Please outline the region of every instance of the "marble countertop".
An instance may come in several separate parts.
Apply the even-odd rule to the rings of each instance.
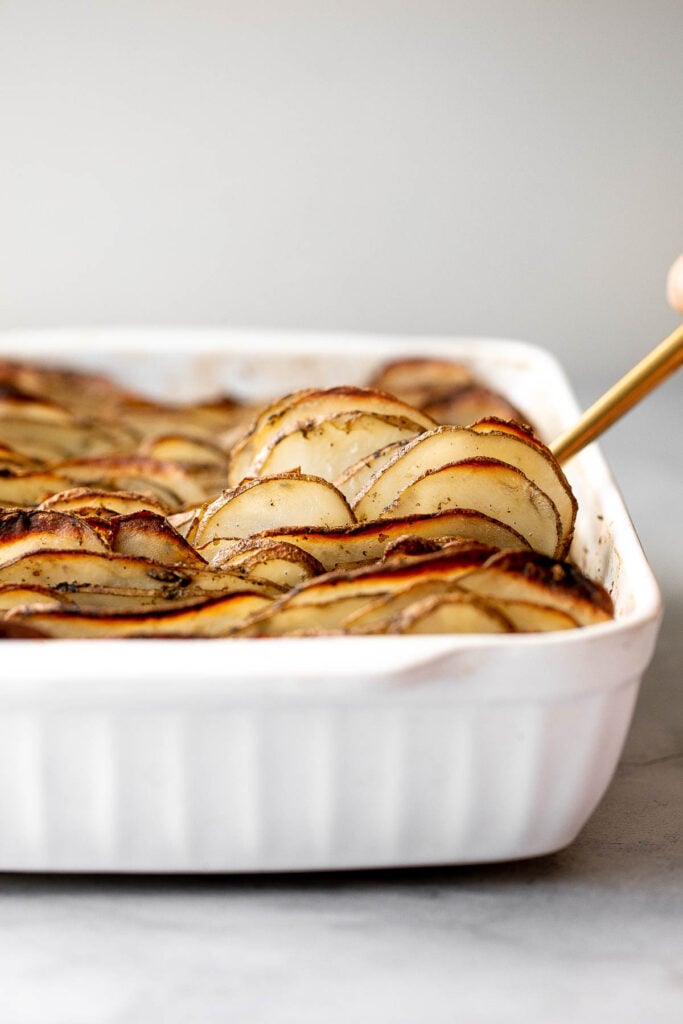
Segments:
[[[683,648],[683,552],[679,537],[683,492],[680,428],[681,386],[671,382],[604,440],[604,447],[665,595],[666,613],[658,649],[646,677],[621,764],[606,797],[576,842],[564,852],[534,861],[481,867],[287,877],[131,878],[0,875],[0,1021],[7,1024],[133,1024],[235,1021],[303,1024],[368,1021],[491,1024],[498,1022],[673,1024],[683,1013],[683,695],[680,683]]]

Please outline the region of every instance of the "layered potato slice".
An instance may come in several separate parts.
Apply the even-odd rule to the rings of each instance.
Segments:
[[[139,447],[139,453],[158,460],[175,462],[185,467],[198,467],[202,469],[209,467],[227,469],[228,456],[225,450],[211,441],[204,438],[200,439],[191,435],[180,433],[165,433],[144,439]]]
[[[430,416],[439,424],[467,425],[480,418],[493,415],[519,422],[527,422],[526,418],[505,396],[476,379],[469,368],[460,363],[444,359],[430,358],[410,358],[391,362],[380,369],[371,380],[371,386],[391,392]]]
[[[232,448],[229,469],[229,484],[234,487],[247,477],[259,475],[274,445],[289,433],[304,428],[310,429],[336,415],[362,413],[404,421],[415,422],[417,430],[431,430],[435,425],[434,421],[397,398],[375,389],[345,386],[325,389],[306,389],[285,397],[265,408],[256,418],[244,435]],[[348,459],[348,466],[355,460],[353,456]]]
[[[485,545],[465,544],[450,550],[414,559],[391,560],[383,564],[366,566],[355,570],[339,571],[311,580],[275,602],[246,627],[251,635],[274,636],[305,630],[336,629],[344,628],[360,610],[374,604],[380,598],[403,591],[416,585],[432,582],[438,587],[458,579],[484,563],[492,552]]]
[[[163,515],[147,510],[139,510],[134,512],[113,517],[108,524],[109,529],[110,547],[113,552],[134,557],[146,557],[162,564],[181,565],[197,569],[205,568],[207,563],[203,557],[177,532]]]
[[[399,444],[415,437],[423,432],[423,427],[410,418],[353,411],[336,414],[312,426],[305,424],[277,438],[263,454],[259,462],[258,476],[297,470],[302,473],[321,477],[332,482],[351,465],[390,445]]]
[[[17,509],[0,514],[0,567],[24,555],[41,551],[47,548],[54,550],[78,550],[106,555],[109,546],[101,535],[83,520],[73,515],[61,512],[37,510],[26,511]]]
[[[354,567],[380,560],[391,546],[406,539],[413,543],[433,540],[446,541],[457,538],[479,542],[496,548],[529,549],[529,544],[518,532],[481,513],[457,509],[422,516],[418,515],[355,525],[344,529],[310,530],[304,527],[264,531],[261,538],[293,545],[315,558],[327,572],[340,567]],[[200,549],[206,558],[213,551],[212,563],[220,564],[225,541],[216,539]]]
[[[355,524],[355,518],[343,495],[329,482],[321,478],[296,474],[280,474],[275,476],[249,480],[232,490],[225,492],[201,511],[188,537],[199,551],[216,538],[244,538],[269,530],[276,530],[303,524],[317,528],[344,528]]]
[[[334,485],[345,495],[350,504],[353,504],[372,476],[391,461],[406,444],[406,439],[392,442],[362,458],[350,465],[333,480]]]
[[[223,438],[227,437],[253,415],[254,411],[252,407],[239,402],[229,396],[221,396],[215,400],[190,404],[174,404],[155,402],[136,396],[127,396],[119,403],[118,412],[137,433],[140,438],[153,444],[155,439],[170,434],[195,440],[199,443],[215,443],[219,438],[219,447],[224,449]]]
[[[247,577],[268,580],[285,590],[290,590],[306,581],[325,572],[325,567],[311,555],[293,543],[261,536],[257,536],[233,542],[219,550],[212,560],[211,566],[233,572]]]
[[[148,511],[164,516],[170,511],[169,507],[158,499],[131,491],[107,490],[89,487],[74,487],[54,494],[40,503],[39,508],[54,511],[73,512],[77,514],[95,514],[101,516],[124,515],[144,511]]]
[[[520,471],[536,488],[544,493],[555,507],[559,520],[559,538],[556,546],[550,553],[562,558],[568,550],[572,538],[576,513],[576,502],[566,477],[549,450],[525,431],[513,433],[499,429],[483,430],[461,427],[443,426],[418,437],[401,448],[392,459],[372,476],[353,503],[354,512],[359,522],[379,518],[403,490],[427,473],[448,465],[479,459],[495,460]],[[478,508],[458,501],[453,503],[461,507]]]
[[[65,594],[37,584],[2,584],[0,588],[0,613],[19,607],[56,607],[75,606],[73,601]]]
[[[518,552],[503,551],[494,554],[479,572],[462,581],[463,588],[499,605],[510,618],[516,615],[512,603],[531,604],[563,612],[581,626],[590,625],[610,620],[615,612],[609,595],[603,587],[592,581],[569,562],[560,562],[533,552],[526,552],[520,557]],[[519,615],[525,611],[518,608]]]
[[[393,502],[379,514],[381,519],[418,514],[424,509],[434,508],[441,510],[456,508],[478,510],[520,533],[533,549],[549,555],[557,555],[561,548],[560,525],[557,509],[548,497],[519,470],[498,460],[478,458],[446,465],[427,472],[403,488]]]
[[[73,483],[67,476],[49,469],[38,469],[0,475],[0,507],[9,509],[19,507],[26,508],[37,505],[55,494],[71,487]]]
[[[110,552],[104,553],[79,550],[44,549],[38,552],[29,552],[0,565],[0,585],[39,585],[72,595],[83,593],[99,588],[128,591],[144,591],[155,592],[168,599],[184,598],[247,590],[272,597],[282,592],[271,583],[261,580],[249,580],[228,571],[213,570],[206,566],[197,568],[179,565],[166,565],[149,559]]]
[[[389,624],[387,632],[406,634],[452,634],[475,633],[504,633],[513,632],[513,626],[509,619],[493,606],[473,595],[454,592],[429,596],[409,605]]]
[[[5,444],[0,443],[0,475],[7,476],[22,472],[27,472],[39,468],[41,464],[40,460],[36,460],[20,452]]]
[[[123,454],[62,461],[54,464],[54,471],[69,479],[73,483],[91,485],[100,489],[125,490],[154,495],[157,500],[175,509],[196,505],[205,500],[206,495],[192,474],[176,463],[133,454],[129,455]]]
[[[117,410],[122,399],[130,393],[105,375],[55,366],[3,359],[0,362],[0,383],[28,396],[45,400],[75,414],[96,416],[107,414]]]
[[[134,442],[129,433],[113,424],[106,424],[102,422],[73,419],[63,421],[56,419],[52,420],[42,417],[20,416],[0,416],[0,442],[19,451],[28,457],[46,462],[73,457],[95,456],[115,450],[130,449]]]
[[[422,411],[429,415],[439,424],[466,426],[483,417],[491,415],[504,419],[521,423],[526,419],[521,412],[500,394],[478,383],[469,383],[444,394],[437,395],[421,405]]]
[[[415,407],[420,407],[426,402],[438,395],[450,392],[454,389],[469,385],[473,380],[472,372],[463,364],[453,360],[434,358],[415,357],[396,360],[384,365],[378,369],[369,382],[371,387],[394,394]]]
[[[17,609],[6,617],[8,625],[32,629],[45,636],[61,638],[85,638],[184,637],[207,638],[228,636],[236,631],[252,616],[269,603],[269,599],[254,593],[237,592],[211,598],[189,607],[148,609],[136,612],[94,611],[79,609]]]

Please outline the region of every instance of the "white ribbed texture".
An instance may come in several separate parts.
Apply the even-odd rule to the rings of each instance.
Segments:
[[[629,722],[639,680],[605,693],[580,694],[573,702],[491,702],[485,707],[456,699],[418,707],[389,695],[386,707],[366,707],[362,704],[247,710],[213,705],[191,711],[165,709],[104,713],[86,709],[11,712],[1,716],[0,749],[0,866],[4,869],[214,871],[269,870],[482,861],[529,856],[560,848],[572,840],[600,799],[612,775]]]

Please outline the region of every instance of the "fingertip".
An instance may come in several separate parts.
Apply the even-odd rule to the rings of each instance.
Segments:
[[[669,271],[667,279],[667,298],[669,303],[678,313],[683,314],[683,253],[673,264]]]

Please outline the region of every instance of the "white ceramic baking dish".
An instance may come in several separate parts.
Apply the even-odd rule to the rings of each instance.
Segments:
[[[616,621],[580,630],[543,635],[194,640],[5,641],[1,648],[0,705],[0,870],[137,871],[266,871],[484,862],[546,854],[571,843],[602,797],[622,749],[642,675],[652,655],[661,613],[658,589],[603,459],[594,445],[567,466],[580,506],[573,557],[587,572],[605,582],[615,600]],[[0,337],[0,355],[42,358],[111,372],[123,381],[169,397],[190,398],[224,389],[261,398],[307,384],[362,383],[377,364],[400,354],[445,354],[464,361],[531,415],[549,440],[575,419],[578,409],[559,366],[547,353],[526,344],[490,340],[281,335],[200,330],[110,331],[7,333]]]

